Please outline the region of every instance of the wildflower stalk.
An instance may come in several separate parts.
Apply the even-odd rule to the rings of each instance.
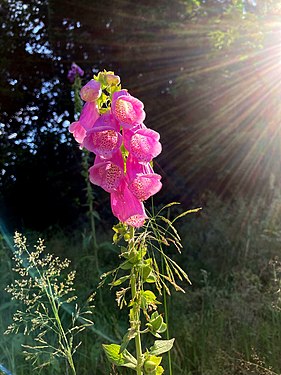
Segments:
[[[130,280],[131,288],[132,301],[136,304],[133,310],[133,319],[131,322],[131,328],[136,330],[135,342],[137,361],[137,365],[136,369],[137,375],[143,375],[142,369],[141,371],[143,358],[142,353],[142,349],[140,329],[141,324],[140,317],[140,299],[137,294],[138,293],[136,283],[139,276],[140,276],[134,267],[132,271]],[[131,245],[131,251],[134,251],[134,227],[130,227]],[[139,284],[142,285],[142,279]]]
[[[112,72],[100,72],[81,89],[80,96],[86,102],[79,120],[70,125],[70,131],[80,146],[97,155],[94,164],[89,170],[90,183],[100,186],[111,195],[111,211],[120,221],[114,228],[113,244],[124,243],[120,245],[122,262],[114,269],[102,275],[100,286],[103,285],[107,276],[112,276],[111,287],[123,286],[116,293],[116,301],[121,310],[126,304],[127,292],[130,293],[129,310],[129,327],[120,344],[104,344],[103,348],[108,359],[113,365],[126,367],[134,371],[139,375],[161,375],[165,371],[161,364],[163,354],[168,352],[173,348],[174,338],[163,340],[161,335],[167,330],[167,323],[165,323],[163,313],[157,311],[160,302],[152,290],[154,285],[160,297],[164,289],[169,294],[168,282],[178,291],[185,292],[176,282],[176,276],[181,281],[189,281],[187,274],[180,268],[178,264],[164,253],[162,245],[168,246],[173,245],[180,252],[182,245],[177,231],[173,226],[174,221],[188,213],[188,211],[178,215],[172,222],[161,213],[176,203],[174,202],[165,206],[155,215],[145,211],[144,202],[159,191],[162,187],[161,176],[154,172],[152,160],[160,154],[162,149],[159,133],[146,127],[143,123],[145,116],[144,106],[142,102],[129,94],[127,90],[121,89],[120,78]],[[152,347],[142,350],[141,334],[147,333],[157,338]],[[129,343],[135,344],[134,355],[129,352]],[[165,316],[167,312],[166,294],[164,298]],[[171,361],[169,361],[170,375],[172,374]],[[159,256],[162,261],[158,266]],[[142,321],[145,328],[141,330]]]

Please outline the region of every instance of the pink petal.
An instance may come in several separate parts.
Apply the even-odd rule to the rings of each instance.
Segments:
[[[92,183],[101,187],[106,191],[110,193],[117,189],[119,187],[123,174],[124,164],[121,152],[117,152],[111,160],[105,160],[98,156],[96,156],[94,164],[89,170],[89,176],[91,183]]]
[[[129,188],[136,197],[138,199],[141,201],[145,201],[153,195],[157,193],[162,188],[161,177],[160,175],[154,173],[152,174],[147,174],[137,175],[135,179],[129,184]]]
[[[99,118],[95,124],[94,128],[88,130],[85,138],[84,139],[83,146],[90,151],[96,154],[105,158],[111,158],[114,152],[118,150],[121,146],[122,142],[122,138],[121,134],[117,131],[118,127],[113,117],[109,114],[104,114]]]
[[[126,132],[124,138],[124,143],[127,150],[136,158],[141,162],[147,163],[157,156],[161,153],[162,149],[161,143],[159,142],[160,136],[157,132],[147,128],[143,129],[139,129],[134,132]]]
[[[92,102],[87,102],[83,107],[79,120],[80,122],[86,130],[92,129],[94,125],[99,118],[100,117],[96,103]]]
[[[83,141],[86,135],[86,131],[79,121],[75,122],[74,122],[69,126],[69,130],[71,134],[72,133],[76,141],[81,144]]]
[[[80,91],[80,95],[81,99],[87,102],[95,102],[101,95],[102,91],[100,82],[96,81],[93,79],[92,79],[85,85],[84,85]]]
[[[112,103],[112,112],[115,117],[120,123],[124,128],[130,128],[134,126],[143,122],[145,118],[145,113],[143,109],[143,103],[123,90],[113,94]]]
[[[126,165],[128,181],[129,181],[128,187],[136,197],[138,199],[141,201],[147,200],[150,197],[155,194],[161,189],[162,185],[161,181],[161,176],[155,173],[149,163],[143,164],[139,163],[137,159],[136,159],[131,155],[129,155]]]
[[[144,207],[143,203],[138,200],[132,193],[128,188],[127,183],[125,179],[123,179],[117,190],[111,193],[111,206],[113,214],[119,219],[119,221],[123,222],[134,227],[141,227],[144,223],[147,217]]]

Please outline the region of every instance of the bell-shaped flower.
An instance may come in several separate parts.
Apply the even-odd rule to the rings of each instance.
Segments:
[[[97,105],[93,102],[88,102],[83,106],[79,120],[83,127],[87,130],[91,129],[99,118],[100,117]]]
[[[124,163],[121,151],[118,150],[116,153],[114,153],[111,159],[104,159],[97,155],[95,159],[94,165],[89,169],[89,176],[91,183],[92,183],[101,187],[106,191],[110,193],[118,188],[122,179],[124,175]]]
[[[112,113],[121,126],[125,128],[130,128],[134,126],[143,122],[145,118],[144,106],[142,102],[136,98],[132,96],[125,90],[121,90],[114,93],[112,97],[112,104],[111,109]]]
[[[141,227],[144,223],[147,218],[144,207],[143,203],[138,200],[135,196],[129,189],[127,185],[127,182],[125,178],[123,178],[117,190],[111,193],[111,206],[113,214],[122,222],[134,227]]]
[[[69,130],[73,135],[76,141],[81,145],[83,142],[86,135],[87,130],[91,129],[92,128],[99,117],[99,114],[98,109],[95,103],[86,103],[83,108],[78,122],[74,122],[69,126]]]
[[[116,152],[120,147],[122,143],[122,136],[119,131],[119,126],[113,117],[110,113],[105,113],[99,117],[95,124],[93,128],[87,131],[86,137],[84,139],[83,146],[90,151],[104,158],[111,158],[114,152]]]
[[[87,84],[82,87],[80,91],[80,95],[81,99],[87,102],[95,102],[101,95],[102,91],[100,82],[96,81],[93,79],[91,79]]]
[[[135,131],[133,129],[129,129],[124,131],[124,144],[126,149],[140,162],[146,163],[150,161],[161,153],[162,149],[161,143],[159,141],[160,137],[159,133],[151,129],[147,128],[140,128]]]
[[[139,163],[137,159],[136,159],[131,155],[129,155],[126,165],[126,170],[128,182],[128,187],[138,200],[143,201],[147,200],[150,197],[158,192],[162,188],[161,177],[159,174],[154,173],[153,169],[149,163],[143,164]]]

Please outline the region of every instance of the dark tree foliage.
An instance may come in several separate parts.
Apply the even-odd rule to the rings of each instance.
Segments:
[[[4,0],[0,6],[1,35],[0,40],[0,128],[1,216],[13,226],[21,224],[39,230],[57,223],[63,225],[75,222],[85,203],[80,151],[66,129],[74,117],[71,85],[67,80],[67,72],[73,60],[85,70],[85,83],[96,72],[104,69],[113,70],[122,77],[123,86],[144,102],[147,115],[146,125],[161,133],[163,152],[154,168],[163,175],[163,189],[156,199],[156,204],[176,199],[187,202],[207,189],[226,194],[253,193],[258,185],[263,185],[273,174],[275,183],[280,181],[280,126],[278,137],[276,124],[281,120],[278,105],[280,98],[280,86],[271,84],[280,77],[280,50],[276,49],[277,32],[280,28],[280,7],[274,2],[267,0],[254,6],[252,1],[238,1],[158,0],[152,1],[105,0],[101,1],[47,0],[32,1]],[[103,209],[105,196],[95,187],[97,210]]]

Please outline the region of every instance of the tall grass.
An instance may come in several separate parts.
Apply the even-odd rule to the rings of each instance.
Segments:
[[[189,274],[192,282],[192,287],[185,287],[187,294],[174,293],[173,297],[168,303],[170,328],[176,340],[172,354],[174,373],[181,375],[275,375],[281,373],[281,306],[280,302],[281,262],[281,200],[278,196],[269,204],[262,202],[251,203],[243,200],[225,203],[211,196],[200,214],[189,216],[180,229],[184,244],[184,250],[178,261]],[[100,346],[108,339],[119,342],[126,329],[120,322],[125,321],[127,317],[113,305],[114,295],[104,289],[96,294],[95,309],[93,319],[95,324],[84,332],[83,345],[75,356],[78,375],[101,374],[121,374],[109,365]],[[11,322],[11,317],[16,307],[4,290],[5,286],[13,280],[10,249],[1,240],[0,289],[0,362],[15,375],[32,374],[32,367],[23,358],[21,344],[31,340],[23,335],[6,336],[2,334]],[[98,275],[95,269],[95,262],[85,240],[81,246],[81,236],[78,231],[70,236],[61,231],[50,237],[46,243],[48,252],[71,259],[73,268],[77,270],[76,287],[77,295],[84,299],[94,291],[98,282]],[[114,260],[118,255],[111,245],[105,243],[100,252],[100,266],[103,271],[109,270]],[[54,368],[44,369],[41,374],[64,374],[64,369],[58,366]],[[110,233],[97,233],[102,242],[110,237]],[[126,369],[122,370],[122,375],[130,374]],[[177,259],[177,255],[169,254]]]

